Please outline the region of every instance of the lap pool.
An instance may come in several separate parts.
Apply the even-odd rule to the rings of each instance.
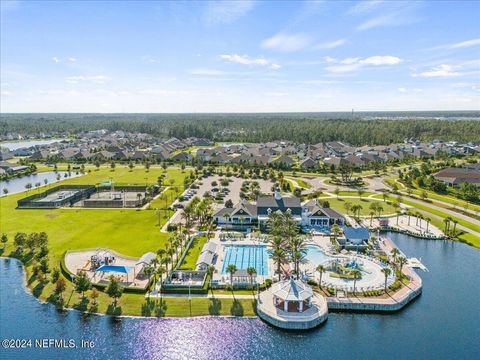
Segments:
[[[232,264],[235,265],[238,270],[242,269],[245,270],[250,267],[255,268],[257,275],[268,276],[268,262],[267,247],[263,245],[225,245],[225,254],[222,269],[222,274],[226,274],[228,266]]]

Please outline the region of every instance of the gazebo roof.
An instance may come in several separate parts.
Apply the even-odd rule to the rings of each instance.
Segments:
[[[274,285],[273,291],[273,295],[284,300],[291,301],[301,301],[309,299],[313,296],[313,291],[311,287],[305,283],[300,280],[296,280],[292,279],[279,282]]]

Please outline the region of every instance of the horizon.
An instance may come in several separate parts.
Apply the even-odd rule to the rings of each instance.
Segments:
[[[1,93],[2,113],[276,113],[350,112],[352,108],[357,112],[440,111],[480,111],[480,40],[478,22],[480,3],[467,1],[415,2],[374,0],[353,2],[313,1],[275,3],[247,0],[243,1],[215,1],[186,3],[141,1],[135,2],[72,2],[1,1]]]

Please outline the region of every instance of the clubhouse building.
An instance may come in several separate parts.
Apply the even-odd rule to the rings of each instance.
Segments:
[[[275,212],[290,213],[292,216],[302,227],[328,229],[334,224],[343,225],[345,221],[343,216],[334,210],[329,208],[323,208],[319,206],[316,200],[312,200],[303,205],[298,197],[290,196],[282,196],[281,191],[275,191],[274,196],[263,196],[258,198],[255,204],[242,200],[231,208],[225,207],[214,213],[213,217],[214,221],[217,225],[228,229],[243,230],[256,226],[263,227],[265,226],[270,216]]]

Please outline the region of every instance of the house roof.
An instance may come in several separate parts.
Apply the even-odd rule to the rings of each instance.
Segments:
[[[286,280],[276,283],[273,288],[273,292],[274,296],[284,300],[293,301],[301,301],[309,299],[313,296],[313,291],[311,287],[303,282],[299,280],[294,280],[292,277],[290,280]]]
[[[217,246],[218,245],[211,241],[209,241],[204,245],[202,249],[202,253],[205,252],[210,252],[215,253]]]
[[[290,208],[292,215],[301,215],[302,210],[301,205],[300,199],[296,197],[282,197],[278,199],[273,196],[267,197],[259,197],[257,201],[257,215],[269,215],[269,209],[273,212],[279,210],[283,212]]]

